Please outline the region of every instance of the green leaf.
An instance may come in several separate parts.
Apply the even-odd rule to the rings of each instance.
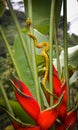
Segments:
[[[50,31],[49,30],[50,16],[51,0],[42,0],[36,1],[38,0],[33,0],[32,3],[32,9],[33,19],[33,23],[32,23],[34,27],[42,33],[46,34]],[[59,1],[56,0],[55,5],[55,18],[56,26],[57,28],[59,23],[60,17],[61,8],[62,4],[62,0],[57,0]],[[28,17],[28,8],[27,1],[24,0],[24,2],[26,10],[26,14]]]
[[[35,92],[34,88],[35,90],[34,84],[31,73],[29,69],[29,68],[26,57],[25,56],[21,43],[19,37],[17,36],[16,40],[15,38],[14,47],[14,57],[16,62],[22,78],[24,83],[29,87],[34,96],[36,95]],[[27,48],[28,48],[29,56],[30,54],[30,60],[31,58],[31,48],[30,41],[30,37],[28,37],[27,33],[26,35],[26,30],[23,30],[23,38],[25,39]],[[47,38],[42,34],[36,30],[34,30],[34,34],[37,38],[39,44],[44,41],[47,41]],[[39,65],[43,63],[44,62],[44,58],[40,55],[42,49],[40,49],[36,48],[36,52],[37,56],[36,57],[37,61],[37,65]],[[31,62],[31,67],[32,65],[32,60]]]
[[[11,100],[9,100],[9,102],[11,106],[16,117],[17,118],[21,120],[23,122],[30,123],[34,123],[34,122],[31,118],[31,116],[30,118],[19,104],[18,102]],[[6,108],[6,107],[5,103],[3,99],[0,99],[0,106],[2,106]]]
[[[4,13],[5,9],[6,5],[5,7],[5,2],[2,0],[0,0],[0,16],[1,18]]]
[[[44,65],[45,63],[44,57],[40,55],[36,55],[36,62],[37,66]]]
[[[28,65],[27,60],[25,57],[23,49],[20,41],[19,37],[17,37],[14,43],[14,57],[17,65],[20,72],[20,74],[24,83],[29,87],[32,92],[34,92],[34,85],[31,73]],[[23,35],[24,39],[25,39],[25,38]],[[33,93],[34,95],[36,94],[34,93]],[[32,63],[31,64],[32,66]]]
[[[48,1],[42,0],[38,0],[40,1],[34,0],[32,2],[32,9],[33,19],[33,23],[32,23],[34,27],[40,31],[41,32],[46,34],[48,32],[49,26],[50,11],[51,0],[46,0]],[[27,17],[28,15],[28,8],[27,1],[24,0],[26,11]]]

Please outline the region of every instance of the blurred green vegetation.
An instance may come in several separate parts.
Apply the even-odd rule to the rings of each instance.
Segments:
[[[7,52],[5,45],[4,47],[4,42],[1,35],[0,33],[0,79],[2,82],[4,86],[6,91],[9,98],[14,98],[13,94],[9,92],[12,92],[12,88],[11,87],[8,89],[9,86],[6,84],[8,83],[6,83],[9,78],[10,78],[11,74],[14,70],[13,65],[10,58],[8,53]],[[0,16],[0,23],[3,28],[5,34],[7,38],[9,44],[10,44],[12,51],[13,52],[12,46],[14,42],[15,38],[17,35],[16,27],[15,26],[11,15],[9,11],[10,10],[5,10],[5,12],[2,16],[1,18]],[[25,17],[24,13],[16,11],[15,11],[21,27],[24,27],[25,25]]]

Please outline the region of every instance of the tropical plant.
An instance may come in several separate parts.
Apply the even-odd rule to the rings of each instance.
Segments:
[[[53,1],[49,0],[48,1],[42,0],[44,1],[38,0],[40,1],[33,0],[35,1],[29,0],[24,0],[24,5],[27,18],[26,19],[26,27],[22,29],[21,29],[18,21],[12,6],[10,0],[5,0],[7,1],[1,1],[1,10],[0,17],[4,13],[5,5],[6,2],[8,6],[11,14],[15,23],[18,34],[17,38],[16,38],[13,46],[14,52],[14,54],[13,54],[9,45],[7,39],[1,26],[0,27],[0,32],[3,38],[6,47],[8,51],[12,61],[15,68],[15,72],[12,76],[8,83],[9,83],[9,85],[13,87],[14,91],[17,101],[14,101],[8,100],[6,93],[0,81],[0,91],[2,95],[3,99],[0,100],[1,109],[9,115],[9,117],[13,125],[16,130],[51,130],[49,129],[56,130],[64,130],[68,129],[73,130],[76,122],[77,116],[78,104],[77,100],[73,107],[69,106],[71,105],[70,100],[70,89],[68,71],[68,53],[67,48],[68,50],[67,41],[67,1],[65,0],[58,0]],[[64,15],[63,13],[64,23],[63,32],[64,40],[63,38],[64,52],[64,71],[61,72],[60,69],[59,50],[58,41],[56,36],[58,28],[60,17],[60,15],[62,4],[63,1]],[[53,58],[56,57],[57,61],[57,71],[53,64]],[[47,38],[45,34],[49,33]],[[55,44],[55,52],[53,47]],[[20,107],[18,103],[21,103],[19,104],[23,107]]]

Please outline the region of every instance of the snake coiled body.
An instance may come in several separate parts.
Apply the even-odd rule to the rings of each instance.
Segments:
[[[45,59],[46,64],[46,68],[43,80],[42,85],[43,83],[43,86],[48,93],[52,95],[51,91],[47,88],[46,83],[48,77],[49,65],[49,58],[47,54],[47,52],[49,49],[49,43],[47,42],[43,42],[40,44],[39,45],[36,38],[33,34],[29,33],[28,32],[28,36],[29,36],[33,39],[34,43],[34,45],[38,48],[46,47],[42,50],[41,54]]]

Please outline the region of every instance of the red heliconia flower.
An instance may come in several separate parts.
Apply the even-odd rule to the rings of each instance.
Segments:
[[[77,109],[75,110],[69,111],[62,121],[64,122],[62,124],[58,124],[57,122],[56,126],[56,130],[66,130],[69,126],[70,130],[73,130],[74,127],[76,122],[77,116]]]
[[[65,80],[62,84],[61,81],[59,78],[58,73],[55,67],[53,65],[53,84],[54,94],[59,98],[63,92],[65,92],[63,100],[61,105],[60,108],[59,116],[62,117],[64,117],[66,115],[67,111],[67,101],[68,95],[67,90],[67,86]],[[46,97],[48,100],[49,103],[49,96],[50,95],[46,94]],[[54,103],[56,103],[57,99],[58,98],[54,98]]]
[[[38,104],[38,103],[33,96],[30,91],[24,83],[19,80],[15,79],[14,82],[15,87],[22,93],[19,93],[19,92],[15,90],[15,94],[18,101],[26,112],[28,113],[30,117],[31,117],[36,121],[40,112],[40,108]]]
[[[35,99],[33,95],[32,95],[30,91],[24,83],[19,80],[15,78],[14,77],[13,83],[15,88],[15,92],[14,90],[17,99],[20,104],[29,116],[34,120],[36,124],[35,126],[31,125],[27,126],[29,125],[23,125],[23,126],[18,123],[19,122],[12,121],[13,124],[15,129],[18,130],[18,129],[21,130],[49,130],[52,125],[53,125],[56,120],[58,116],[59,110],[59,106],[61,105],[60,103],[62,99],[64,96],[64,94],[62,94],[62,97],[61,95],[56,104],[56,105],[53,106],[49,108],[42,111],[41,111],[38,103]]]

